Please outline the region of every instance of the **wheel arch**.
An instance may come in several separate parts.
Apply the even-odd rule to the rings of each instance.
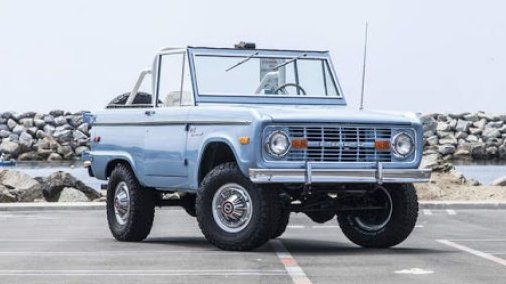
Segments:
[[[216,166],[223,163],[229,162],[233,162],[237,163],[239,167],[242,171],[235,149],[230,142],[225,139],[211,139],[205,143],[202,149],[198,164],[197,171],[197,181],[199,185],[209,171],[210,171]]]

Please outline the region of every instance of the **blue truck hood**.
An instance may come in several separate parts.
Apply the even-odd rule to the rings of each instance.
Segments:
[[[235,109],[245,108],[256,113],[261,116],[268,116],[274,122],[329,122],[352,123],[372,123],[395,124],[405,124],[420,123],[415,114],[409,113],[380,112],[378,111],[363,111],[353,110],[345,106],[314,106],[304,106],[298,105],[294,106],[268,105],[257,106],[253,105],[236,105]]]

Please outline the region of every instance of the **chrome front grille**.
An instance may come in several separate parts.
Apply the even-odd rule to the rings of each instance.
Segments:
[[[363,127],[335,126],[325,126],[321,127],[307,126],[291,126],[287,128],[291,138],[304,138],[308,140],[308,149],[291,149],[286,156],[286,160],[291,161],[337,162],[391,162],[391,150],[375,150],[375,140],[390,140],[392,133],[391,129],[387,128]]]

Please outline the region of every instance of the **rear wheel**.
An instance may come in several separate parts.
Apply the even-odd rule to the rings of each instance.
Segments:
[[[226,163],[218,166],[209,172],[202,182],[197,194],[196,205],[196,213],[199,226],[206,239],[214,245],[222,249],[238,251],[250,250],[260,246],[269,240],[273,232],[273,228],[277,226],[280,210],[279,194],[274,189],[258,187],[242,174],[235,163]]]
[[[279,237],[285,232],[287,227],[289,223],[290,215],[290,211],[288,210],[283,209],[279,215],[278,223],[277,226],[273,232],[271,236],[271,239],[274,239]]]
[[[111,174],[109,179],[107,193],[107,217],[110,230],[113,236],[120,241],[143,241],[148,235],[152,226],[154,217],[155,197],[154,192],[147,188],[142,187],[129,167],[123,164],[117,164]]]
[[[388,185],[377,185],[375,189],[371,191],[361,198],[355,205],[368,207],[377,209],[345,211],[339,212],[338,217],[339,224],[343,232],[349,240],[356,244],[364,247],[379,248],[384,248],[394,246],[400,243],[406,239],[412,231],[416,223],[418,212],[418,203],[415,189],[412,184],[390,184]]]

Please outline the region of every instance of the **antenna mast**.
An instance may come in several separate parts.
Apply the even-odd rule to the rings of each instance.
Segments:
[[[366,66],[367,50],[368,30],[368,23],[366,20],[365,31],[365,40],[364,44],[363,63],[362,78],[361,91],[360,110],[363,110],[364,102],[364,90],[365,86]]]

